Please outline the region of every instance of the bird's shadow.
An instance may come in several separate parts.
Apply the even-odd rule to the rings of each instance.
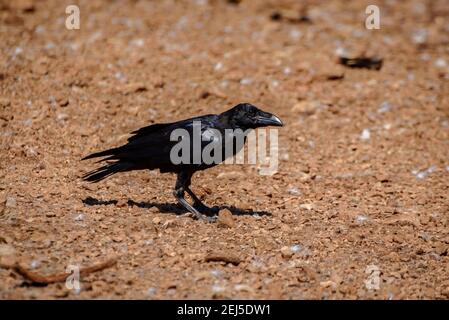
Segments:
[[[162,213],[181,215],[189,212],[185,208],[175,203],[169,203],[147,202],[137,202],[131,199],[127,200],[127,205],[130,207],[136,206],[140,208],[150,208],[155,207]],[[242,209],[232,206],[222,205],[224,206],[218,206],[219,210],[227,209],[234,215],[248,215],[269,216],[273,215],[269,212],[265,211],[257,211],[250,209]],[[89,196],[81,201],[85,204],[89,206],[110,205],[117,205],[118,200],[100,200]]]

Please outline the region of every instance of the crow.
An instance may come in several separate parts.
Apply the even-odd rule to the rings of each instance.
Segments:
[[[203,214],[217,212],[206,206],[190,189],[192,175],[196,172],[214,166],[235,155],[243,148],[248,133],[253,129],[269,126],[283,126],[282,121],[274,115],[263,111],[250,103],[241,103],[220,114],[210,114],[170,123],[158,123],[147,126],[134,131],[126,144],[118,147],[88,155],[82,159],[103,158],[97,162],[107,162],[102,166],[82,176],[85,181],[98,182],[116,173],[134,170],[150,170],[159,169],[160,173],[177,173],[177,178],[173,194],[180,204],[199,219],[211,220]],[[208,146],[211,150],[209,158],[200,157]],[[193,205],[189,204],[184,197],[186,191],[194,201]],[[195,150],[195,138],[198,142]],[[180,149],[175,152],[175,148]]]

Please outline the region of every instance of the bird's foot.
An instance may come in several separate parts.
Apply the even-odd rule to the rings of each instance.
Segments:
[[[192,214],[199,220],[201,220],[209,222],[214,222],[217,218],[217,214],[219,210],[217,207],[211,208],[208,207],[199,201],[195,201],[193,205],[193,206],[187,202],[184,198],[175,193],[175,196],[180,204]]]
[[[211,223],[216,222],[218,213],[219,212],[219,208],[215,206],[213,207],[209,207],[204,204],[201,202],[194,202],[193,207],[200,213],[201,217],[200,219]]]
[[[200,212],[197,208],[194,208],[192,207],[193,210],[186,213],[185,216],[196,218],[196,219],[211,223],[216,222],[217,218],[217,215],[214,215],[206,214],[204,208],[202,210],[204,211]],[[209,207],[204,206],[207,208]]]
[[[204,215],[212,216],[216,216],[219,212],[219,208],[217,206],[211,207],[206,206],[206,205],[201,202],[195,202],[193,205],[194,208]]]
[[[216,222],[217,220],[217,216],[215,215],[211,216],[200,213],[196,213],[189,212],[184,215],[186,216],[196,218],[196,219],[211,223]]]

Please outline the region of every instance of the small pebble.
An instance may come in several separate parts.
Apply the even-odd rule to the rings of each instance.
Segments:
[[[19,54],[23,53],[23,49],[20,47],[16,47],[14,51],[14,56],[21,55]]]
[[[218,220],[217,222],[219,227],[233,228],[235,225],[234,219],[232,213],[229,209],[224,209],[219,211]]]
[[[243,284],[236,284],[234,287],[235,290],[237,291],[241,291],[252,292],[252,288],[250,286]]]
[[[362,215],[357,215],[356,217],[356,221],[360,223],[362,223],[368,220],[369,219],[368,216],[361,214]]]
[[[42,263],[38,260],[33,260],[30,265],[31,268],[34,269],[38,268],[41,264]]]
[[[142,39],[135,39],[131,41],[131,45],[138,46],[136,47],[140,47],[144,46],[144,40]]]
[[[420,179],[425,179],[423,178],[427,177],[428,173],[425,171],[420,171],[422,172],[418,172],[416,175],[417,178]]]
[[[45,45],[45,49],[50,50],[54,49],[56,46],[54,43],[50,42]]]
[[[295,40],[299,40],[302,36],[302,32],[300,30],[296,29],[292,29],[289,34],[290,38],[291,38]]]
[[[212,276],[217,277],[217,278],[222,276],[223,274],[224,273],[220,270],[216,269],[212,270],[210,272]]]
[[[433,165],[427,169],[427,171],[430,175],[430,173],[434,173],[437,169],[438,168],[434,165]]]
[[[300,192],[298,188],[294,187],[288,189],[288,193],[294,195],[300,195]]]
[[[156,294],[157,293],[157,289],[153,287],[151,287],[147,289],[147,294],[150,296],[152,296]]]
[[[48,101],[51,105],[52,107],[56,107],[57,103],[56,98],[54,96],[50,96],[48,99]]]
[[[64,121],[68,119],[69,117],[67,114],[63,113],[59,113],[57,116],[57,120],[62,121]]]
[[[252,79],[248,78],[244,78],[240,80],[240,84],[245,85],[250,85],[252,83]]]
[[[311,209],[312,211],[313,205],[311,204],[302,204],[301,203],[300,208],[305,209],[310,211]]]
[[[426,178],[429,174],[433,173],[437,170],[437,166],[433,165],[427,169],[422,171],[414,170],[413,169],[412,174],[416,176],[417,179],[422,179]]]
[[[303,246],[298,244],[294,245],[293,244],[290,248],[290,249],[293,253],[297,253],[303,250]]]
[[[447,62],[442,58],[440,58],[435,61],[435,66],[439,68],[443,68],[447,67]]]
[[[115,78],[120,81],[126,81],[126,76],[121,72],[116,72],[114,75]]]
[[[384,113],[390,111],[392,109],[392,105],[388,102],[386,101],[384,102],[380,105],[378,109],[378,113]]]
[[[370,130],[368,129],[364,129],[361,134],[360,139],[366,141],[370,139],[371,135]]]
[[[80,213],[82,214],[78,214],[74,219],[76,221],[83,221],[84,219],[84,214]]]
[[[171,288],[167,290],[167,295],[175,295],[176,293],[176,289],[172,288]]]
[[[290,75],[292,71],[290,67],[285,67],[283,70],[284,75]]]
[[[7,207],[12,208],[16,207],[16,199],[12,197],[7,197],[5,205]]]
[[[36,150],[34,148],[27,146],[25,148],[25,153],[27,157],[35,157],[37,154]]]
[[[424,44],[427,40],[428,33],[426,29],[419,29],[412,33],[412,41],[416,44]]]
[[[38,25],[35,30],[35,33],[40,34],[44,33],[46,29],[44,26],[40,25]]]
[[[339,47],[335,50],[335,54],[339,57],[344,57],[349,55],[348,51],[344,48],[343,47]]]
[[[215,65],[214,70],[216,71],[220,71],[223,67],[223,63],[219,62]]]
[[[290,247],[286,246],[282,247],[280,251],[283,258],[290,258],[292,257],[294,253],[292,251]]]
[[[220,293],[226,290],[225,289],[223,286],[216,285],[213,285],[212,287],[212,291],[215,293]]]

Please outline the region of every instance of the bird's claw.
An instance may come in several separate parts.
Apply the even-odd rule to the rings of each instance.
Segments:
[[[185,214],[185,216],[192,217],[196,218],[196,219],[211,223],[216,222],[217,218],[217,214],[212,214],[210,213],[215,211],[214,209],[216,208],[210,208],[206,206],[203,207],[201,211],[197,208],[196,207],[192,207],[190,211]],[[206,213],[207,210],[207,215]]]
[[[217,218],[218,210],[219,209],[215,207],[211,208],[204,205],[198,207],[194,207],[199,213],[197,216],[199,220],[203,220],[211,223],[216,222]]]
[[[204,216],[203,214],[203,219],[208,222],[211,223],[213,223],[217,221],[217,216]]]
[[[202,203],[195,202],[193,206],[193,207],[201,213],[207,215],[217,215],[219,211],[219,209],[217,206],[211,207],[209,207],[205,205]]]
[[[195,217],[199,220],[200,220],[211,223],[216,222],[217,218],[217,216],[216,215],[210,216],[200,213],[201,212],[193,213],[189,212],[188,215],[191,216]]]

